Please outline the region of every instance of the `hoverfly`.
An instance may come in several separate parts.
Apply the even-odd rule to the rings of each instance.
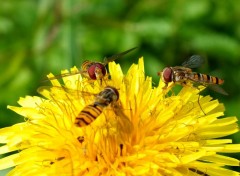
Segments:
[[[102,113],[104,109],[110,105],[113,108],[114,112],[118,118],[117,120],[119,125],[120,129],[118,130],[120,134],[127,134],[132,132],[133,126],[131,122],[127,116],[123,113],[118,101],[119,99],[119,94],[118,90],[114,87],[110,86],[106,86],[102,91],[95,96],[95,99],[92,104],[90,104],[84,107],[78,114],[75,119],[75,120],[74,124],[78,127],[82,127],[87,126],[89,125],[99,117]]]
[[[84,107],[82,111],[78,114],[75,120],[75,125],[79,127],[87,126],[88,125],[92,123],[102,112],[105,107],[112,103],[113,104],[118,101],[119,97],[119,93],[117,89],[113,87],[109,86],[108,86],[104,88],[105,89],[98,94],[97,94],[93,103]]]
[[[119,99],[119,92],[116,88],[111,86],[107,86],[100,92],[96,94],[95,94],[88,92],[84,92],[82,91],[69,89],[64,87],[50,86],[43,86],[38,89],[39,94],[43,94],[46,96],[46,92],[47,90],[50,99],[54,99],[55,101],[60,102],[60,100],[56,98],[60,93],[61,95],[61,99],[65,102],[71,102],[76,100],[84,96],[88,96],[92,97],[93,95],[94,99],[93,102],[87,105],[81,110],[76,114],[74,122],[75,126],[80,127],[84,127],[89,125],[97,119],[103,112],[103,110],[109,106],[111,106],[114,113],[117,117],[117,121],[119,129],[125,129],[118,132],[123,133],[129,133],[132,131],[133,127],[132,123],[128,117],[127,117],[123,111],[123,108]],[[84,141],[84,138],[81,137],[77,140],[81,141]],[[65,92],[65,95],[62,93]]]
[[[204,63],[204,60],[198,55],[193,55],[186,61],[181,65],[183,66],[168,67],[164,68],[162,72],[158,72],[158,74],[164,82],[166,88],[168,85],[168,83],[172,82],[181,84],[185,84],[188,80],[194,83],[200,84],[206,87],[208,87],[219,93],[223,94],[224,95],[228,95],[228,93],[218,85],[224,84],[224,80],[217,77],[195,72],[192,71],[192,68],[196,68],[200,66]]]
[[[63,77],[70,76],[76,74],[81,74],[85,77],[91,80],[100,80],[104,78],[104,77],[107,73],[106,65],[110,62],[111,62],[123,56],[128,53],[137,48],[138,47],[135,47],[120,53],[104,59],[103,63],[101,62],[96,62],[87,60],[82,63],[80,71],[79,71],[75,73],[67,73],[59,75],[57,75],[48,79],[49,80],[58,79]]]

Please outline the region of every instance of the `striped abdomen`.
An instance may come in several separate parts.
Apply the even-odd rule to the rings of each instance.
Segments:
[[[94,103],[90,105],[85,106],[81,112],[78,115],[75,120],[75,124],[79,127],[86,126],[93,122],[102,112],[104,108],[108,106],[111,103],[116,102],[119,98],[119,93],[117,89],[113,87],[109,86],[106,86],[103,91],[96,95]]]
[[[75,120],[75,124],[79,127],[87,126],[88,125],[94,121],[102,112],[104,107],[94,104],[93,105],[89,105],[85,107],[84,108],[78,115]]]
[[[196,73],[192,73],[190,77],[190,79],[194,80],[193,81],[205,83],[210,84],[217,84],[219,85],[224,83],[224,80],[217,77],[211,76],[206,74]]]

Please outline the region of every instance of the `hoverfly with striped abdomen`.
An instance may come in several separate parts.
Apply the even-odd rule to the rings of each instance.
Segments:
[[[104,108],[110,107],[113,111],[117,118],[118,123],[120,128],[124,128],[126,133],[127,132],[131,132],[133,127],[131,122],[129,118],[127,117],[123,111],[123,108],[119,99],[119,92],[115,87],[111,86],[106,86],[103,90],[96,94],[91,93],[82,91],[69,89],[64,87],[50,86],[43,86],[38,89],[38,93],[45,95],[50,95],[49,97],[50,99],[54,99],[56,103],[60,101],[61,98],[63,101],[64,107],[69,104],[71,105],[69,106],[75,106],[71,103],[77,100],[83,99],[84,100],[91,97],[95,99],[94,100],[76,113],[74,124],[78,127],[84,127],[89,125],[95,121],[103,112]],[[58,100],[58,95],[60,96]],[[74,109],[78,110],[76,108],[76,107]]]
[[[104,77],[107,73],[106,65],[110,62],[111,62],[119,58],[120,58],[131,51],[137,48],[138,47],[135,47],[120,53],[104,59],[103,63],[101,62],[96,62],[87,60],[82,63],[80,71],[79,71],[75,73],[67,73],[59,75],[57,75],[48,79],[49,80],[58,79],[63,77],[70,76],[76,74],[81,74],[85,77],[91,80],[100,80],[104,78]]]
[[[129,118],[125,115],[119,101],[119,94],[118,90],[114,87],[110,86],[106,86],[102,91],[95,95],[95,99],[92,104],[90,104],[86,106],[80,111],[76,117],[74,124],[78,127],[82,127],[90,125],[93,122],[103,113],[103,110],[109,106],[111,106],[114,112],[117,117],[117,126],[118,130],[117,130],[121,135],[127,133],[127,134],[131,133],[133,129],[133,125]]]
[[[109,86],[108,86],[104,88],[104,90],[97,94],[93,103],[84,107],[77,116],[75,120],[75,125],[81,127],[86,126],[90,124],[102,113],[104,108],[106,108],[109,104],[113,104],[117,102],[119,98],[119,93],[117,89],[113,87]]]
[[[193,55],[186,61],[182,64],[182,66],[169,67],[165,67],[162,72],[158,72],[158,74],[164,82],[166,88],[168,85],[168,83],[172,82],[181,84],[185,84],[187,81],[191,81],[191,82],[200,84],[206,87],[208,87],[215,91],[224,95],[228,95],[228,94],[224,89],[219,86],[220,85],[224,83],[224,80],[217,77],[191,71],[193,70],[191,69],[201,66],[204,62],[203,58],[198,55]]]

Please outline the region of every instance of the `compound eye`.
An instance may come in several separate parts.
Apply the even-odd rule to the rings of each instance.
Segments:
[[[172,69],[170,67],[166,67],[166,69],[165,67],[162,73],[163,81],[167,83],[170,82],[172,82]]]
[[[94,63],[96,64],[92,64],[88,69],[88,72],[89,76],[91,79],[96,80],[97,79],[95,69],[96,71],[96,68],[100,69],[102,73],[103,76],[107,75],[106,74],[106,69],[104,65],[100,63]]]

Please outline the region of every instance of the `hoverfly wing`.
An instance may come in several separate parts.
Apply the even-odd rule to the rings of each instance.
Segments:
[[[54,94],[61,92],[66,92],[65,88],[66,90],[67,88],[59,86],[42,86],[38,88],[37,91],[38,93],[42,95],[46,94],[47,91],[49,93],[47,94],[51,94],[56,93]]]
[[[49,99],[53,99],[54,96],[57,95],[55,96],[62,95],[59,93],[63,91],[64,90],[60,87],[56,86],[42,86],[38,88],[37,91],[38,93],[45,97]]]
[[[61,87],[62,90],[66,93],[72,97],[74,97],[74,99],[78,99],[82,98],[86,97],[84,98],[88,97],[88,99],[92,99],[89,97],[96,97],[97,95],[97,93],[94,93],[86,91],[73,89],[65,87]]]
[[[104,65],[107,65],[108,63],[113,61],[121,57],[135,49],[139,47],[135,47],[133,48],[132,48],[121,53],[117,54],[114,55],[107,58],[104,58]]]
[[[42,80],[42,82],[45,82],[57,79],[61,79],[61,78],[70,76],[74,75],[81,74],[85,73],[87,71],[76,71],[78,72],[71,73],[67,73],[56,75],[54,75],[54,77],[47,78]]]
[[[89,100],[91,96],[92,97],[96,97],[96,94],[84,91],[72,89],[62,86],[42,86],[37,89],[37,91],[38,93],[45,96],[50,97],[53,95],[56,96],[61,96],[62,99],[66,99],[68,100],[73,98],[74,99],[80,99],[82,97],[88,97]]]
[[[204,62],[204,60],[201,56],[197,55],[194,55],[192,56],[187,60],[183,63],[182,62],[182,66],[189,68],[197,68],[201,66]]]
[[[214,91],[223,95],[226,95],[227,97],[228,94],[223,88],[216,84],[211,84],[207,86],[209,88]]]
[[[133,125],[129,118],[127,117],[123,111],[123,107],[122,107],[121,103],[115,103],[113,107],[114,109],[115,114],[118,116],[119,131],[123,132],[121,133],[125,133],[130,134],[131,133],[133,129]]]

